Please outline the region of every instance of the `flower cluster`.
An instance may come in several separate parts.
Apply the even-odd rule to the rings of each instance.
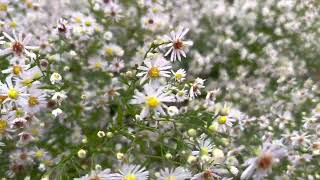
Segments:
[[[283,179],[320,179],[318,158],[320,154],[320,101],[319,72],[320,40],[319,21],[320,3],[315,0],[294,1],[288,0],[175,0],[139,0],[135,1],[119,0],[0,0],[0,178],[19,179],[143,180]]]

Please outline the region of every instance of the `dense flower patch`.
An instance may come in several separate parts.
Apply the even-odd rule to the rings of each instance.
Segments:
[[[319,101],[320,37],[320,1],[313,0],[126,0],[0,0],[0,109],[0,178],[13,179],[150,180],[154,180],[273,179],[320,179],[320,105]]]

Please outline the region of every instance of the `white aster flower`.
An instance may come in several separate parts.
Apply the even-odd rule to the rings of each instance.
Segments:
[[[149,175],[149,173],[145,168],[138,165],[132,165],[124,164],[118,171],[118,173],[115,173],[110,175],[108,180],[147,180]]]
[[[54,72],[56,73],[54,73],[50,76],[50,80],[53,85],[57,83],[61,82],[62,78],[62,76],[58,73]]]
[[[170,43],[164,46],[169,48],[170,49],[166,52],[165,56],[169,55],[171,53],[170,61],[175,61],[177,58],[180,62],[181,60],[181,56],[186,57],[186,53],[185,52],[187,49],[187,47],[192,45],[193,44],[192,41],[187,41],[183,40],[184,36],[186,35],[189,30],[190,29],[185,29],[181,28],[176,32],[172,31],[169,36],[167,34],[165,37],[165,41],[167,41]]]
[[[167,70],[171,69],[171,67],[170,62],[165,60],[162,56],[157,56],[153,58],[145,60],[143,66],[140,66],[137,68],[143,72],[138,73],[137,76],[142,78],[140,82],[140,84],[144,83],[147,79],[153,80],[158,79],[161,77],[170,77],[170,71]]]
[[[179,69],[178,71],[174,72],[172,70],[172,74],[173,74],[175,79],[177,82],[181,82],[185,80],[186,75],[186,71],[183,69]]]
[[[9,47],[5,49],[0,52],[0,56],[9,54],[13,53],[15,57],[19,57],[20,58],[26,55],[30,57],[34,57],[34,54],[29,51],[38,48],[35,46],[28,46],[29,41],[30,43],[31,37],[33,35],[29,34],[24,37],[23,33],[19,33],[18,37],[15,32],[14,30],[13,33],[13,37],[12,37],[8,34],[4,32],[3,33],[6,38],[10,40],[9,45]]]
[[[59,108],[56,108],[58,109],[55,109],[52,111],[52,115],[55,117],[57,117],[64,112]]]
[[[159,177],[156,179],[161,180],[183,180],[187,179],[191,177],[191,173],[189,171],[182,167],[178,167],[174,169],[172,169],[166,168],[160,171],[160,174]]]
[[[190,100],[191,100],[198,96],[199,95],[201,95],[201,91],[199,91],[205,87],[204,85],[204,81],[206,80],[200,78],[196,78],[195,82],[191,85],[189,92],[189,96]]]
[[[144,106],[140,114],[140,118],[142,119],[146,117],[150,112],[150,111],[154,111],[156,113],[158,112],[163,115],[166,115],[165,110],[164,112],[163,107],[166,107],[165,102],[172,102],[174,101],[174,97],[170,95],[165,94],[164,91],[165,87],[154,84],[146,84],[144,87],[144,91],[143,93],[136,91],[134,96],[130,103],[133,104],[141,104]]]
[[[261,154],[258,157],[252,158],[248,160],[243,165],[248,166],[241,176],[241,179],[248,179],[251,177],[256,180],[258,180],[263,179],[266,175],[272,171],[272,166],[277,162],[279,162],[279,160],[287,155],[287,151],[283,145],[279,143],[276,143],[272,144],[268,142],[267,142],[263,144],[263,145]]]
[[[94,170],[89,173],[91,174],[86,174],[85,176],[78,178],[74,178],[74,180],[109,180],[109,177],[111,173],[111,170],[110,169],[106,169],[101,171],[97,170]]]
[[[116,58],[111,62],[110,68],[109,66],[110,71],[119,73],[125,66],[124,61],[120,59]]]
[[[16,105],[21,105],[25,103],[26,101],[26,96],[28,95],[26,92],[26,88],[22,86],[19,80],[18,79],[14,79],[10,76],[9,75],[6,79],[6,84],[2,84],[0,81],[0,96],[5,97],[7,98],[3,101],[3,103],[7,103],[8,102],[9,104],[14,103],[18,104]]]

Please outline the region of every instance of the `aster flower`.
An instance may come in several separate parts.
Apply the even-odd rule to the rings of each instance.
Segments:
[[[103,96],[109,101],[114,99],[114,97],[118,96],[121,94],[117,91],[121,89],[120,84],[117,78],[113,78],[111,82],[112,82],[111,84],[105,87],[103,91],[105,92]]]
[[[161,115],[166,115],[165,110],[164,112],[163,107],[166,107],[165,102],[172,102],[174,101],[174,97],[170,95],[165,94],[164,91],[165,87],[154,84],[147,84],[142,88],[144,88],[144,92],[143,93],[136,91],[134,96],[130,103],[133,104],[141,104],[144,106],[140,114],[140,118],[142,119],[146,117],[150,112],[151,111],[155,112],[157,116],[158,111]]]
[[[106,169],[101,171],[98,170],[94,170],[89,173],[91,174],[86,174],[85,176],[78,178],[73,179],[76,180],[109,180],[109,175],[110,177],[111,173],[110,169]]]
[[[172,70],[172,74],[173,74],[175,79],[177,82],[181,82],[185,80],[186,75],[186,71],[183,69],[179,69],[178,71],[174,72]]]
[[[5,139],[10,139],[11,137],[11,135],[10,135],[13,131],[11,130],[9,126],[9,121],[8,123],[7,119],[3,118],[5,117],[3,115],[0,119],[0,140],[4,138]]]
[[[182,89],[180,91],[179,89],[175,95],[175,99],[176,97],[177,102],[182,102],[188,99],[187,93],[188,95],[188,90]]]
[[[124,61],[120,59],[116,58],[111,62],[110,68],[109,66],[110,71],[119,73],[125,66]]]
[[[258,157],[252,158],[248,160],[243,165],[248,166],[241,176],[241,179],[248,179],[252,177],[257,180],[262,179],[269,173],[272,171],[272,166],[281,159],[287,155],[287,151],[283,145],[278,142],[273,144],[267,142],[263,144],[263,145],[261,154]]]
[[[217,175],[213,169],[208,169],[206,170],[205,170],[199,173],[194,175],[191,179],[192,180],[213,180],[221,178],[221,177]]]
[[[56,34],[59,35],[63,36],[67,38],[69,38],[71,35],[72,29],[70,25],[69,25],[67,20],[62,18],[60,18],[57,23],[57,26],[55,30],[56,30]]]
[[[110,57],[115,56],[120,57],[124,55],[124,50],[119,46],[115,44],[107,44],[103,49],[103,50],[102,54],[106,56],[106,57]]]
[[[13,33],[13,37],[12,37],[8,34],[4,32],[3,33],[6,38],[10,40],[10,42],[9,47],[5,49],[0,52],[0,56],[6,55],[8,54],[12,54],[16,57],[20,58],[26,55],[30,57],[34,57],[35,55],[29,51],[38,48],[35,46],[29,46],[28,43],[30,42],[32,34],[29,34],[24,37],[25,36],[21,33],[17,36],[14,30]]]
[[[213,145],[211,141],[207,136],[208,135],[202,134],[199,139],[198,143],[198,147],[197,145],[196,148],[198,150],[192,151],[192,155],[197,155],[204,156],[205,158],[209,156],[209,155],[213,150],[214,145]]]
[[[16,64],[14,64],[10,66],[7,69],[0,71],[5,74],[10,74],[14,76],[20,76],[22,73],[30,68],[30,65],[27,65],[15,63]]]
[[[102,60],[98,57],[92,57],[94,58],[90,58],[88,62],[89,64],[89,68],[95,71],[101,71],[99,70],[103,71],[106,70],[107,64],[107,62]]]
[[[104,12],[107,17],[111,18],[114,22],[118,22],[124,17],[122,13],[122,9],[119,5],[115,3],[112,3],[104,9]]]
[[[205,87],[204,85],[204,81],[206,80],[199,78],[197,78],[193,84],[191,86],[189,92],[189,99],[191,99],[191,100],[195,98],[196,97],[201,94],[201,91],[199,91]]]
[[[42,108],[46,107],[47,104],[46,95],[44,92],[38,89],[34,88],[28,90],[28,94],[26,103],[22,105],[23,109],[24,109],[29,112],[36,113],[34,112],[39,112]]]
[[[149,175],[149,173],[145,168],[138,165],[128,164],[124,164],[118,171],[118,173],[111,174],[108,178],[110,178],[107,180],[147,180]]]
[[[191,177],[191,173],[189,171],[182,167],[178,167],[174,169],[172,169],[166,168],[160,171],[160,175],[158,177],[159,180],[183,180],[187,179]]]
[[[143,66],[139,66],[138,69],[142,71],[137,74],[138,77],[142,77],[141,81],[140,79],[140,84],[142,84],[148,79],[152,81],[153,80],[159,79],[161,77],[170,77],[170,71],[167,70],[171,69],[171,67],[170,62],[165,60],[163,57],[159,56],[156,56],[152,59],[146,59]]]
[[[164,46],[170,49],[165,53],[165,56],[168,56],[170,53],[171,55],[170,60],[173,61],[177,60],[181,61],[181,56],[186,57],[186,52],[187,48],[193,44],[192,41],[186,41],[184,40],[184,36],[186,35],[189,30],[189,29],[180,28],[177,32],[173,32],[173,30],[168,37],[168,35],[165,36],[165,41],[166,41],[170,42]]]
[[[0,96],[4,96],[7,98],[2,102],[12,104],[13,102],[19,105],[23,105],[24,102],[25,104],[27,94],[26,92],[26,88],[22,86],[19,80],[17,79],[13,79],[12,77],[8,76],[6,79],[6,84],[2,84],[0,81]]]

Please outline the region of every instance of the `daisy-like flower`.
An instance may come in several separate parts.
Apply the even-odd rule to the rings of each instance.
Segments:
[[[7,120],[2,117],[0,120],[0,139],[6,138],[5,139],[9,138],[7,139],[11,138],[10,132],[11,134],[12,130],[9,128],[9,124]]]
[[[180,90],[178,90],[175,96],[175,97],[177,101],[177,102],[181,102],[185,101],[188,97],[187,95],[188,91],[184,89]]]
[[[157,112],[158,112],[163,115],[166,115],[165,110],[164,112],[163,107],[168,107],[163,103],[168,102],[172,102],[174,101],[174,97],[170,95],[165,94],[164,91],[165,87],[154,84],[147,84],[145,85],[144,86],[144,91],[143,93],[136,91],[134,96],[134,100],[133,98],[130,103],[133,104],[141,104],[144,106],[140,114],[140,118],[142,119],[146,117],[150,112],[150,111],[154,111],[157,116]]]
[[[109,67],[110,69],[110,71],[119,73],[125,66],[124,61],[120,59],[116,58],[111,62],[111,66]]]
[[[119,46],[115,44],[107,44],[103,49],[102,55],[103,54],[107,57],[117,56],[120,57],[124,55],[124,50]]]
[[[112,3],[111,2],[110,6],[107,6],[104,11],[104,12],[106,16],[111,18],[113,21],[117,22],[122,18],[124,17],[122,13],[122,9],[118,4]]]
[[[173,74],[175,79],[177,82],[181,82],[185,80],[186,75],[186,71],[183,69],[179,69],[178,71],[174,72],[172,70],[172,74]]]
[[[189,171],[182,167],[178,167],[174,169],[172,169],[166,168],[160,171],[160,174],[158,178],[160,180],[183,180],[187,179],[191,177],[191,173]]]
[[[6,38],[10,40],[10,42],[9,47],[5,49],[0,52],[0,56],[10,54],[14,54],[15,57],[19,57],[20,58],[26,55],[29,57],[34,57],[35,55],[29,51],[38,48],[35,46],[29,46],[28,43],[30,42],[32,34],[29,34],[24,37],[23,33],[19,33],[18,37],[15,32],[14,30],[13,33],[13,37],[12,37],[8,34],[4,32],[3,33]]]
[[[94,58],[90,58],[88,62],[89,64],[89,68],[95,71],[100,71],[100,70],[104,71],[105,70],[107,66],[107,62],[104,61],[97,57],[92,57]]]
[[[218,179],[221,177],[216,174],[215,173],[213,169],[208,169],[206,170],[205,170],[199,173],[194,175],[191,179],[192,180],[213,180]]]
[[[227,115],[221,115],[217,117],[216,121],[213,122],[214,127],[216,127],[217,131],[220,132],[226,132],[228,128],[228,127],[232,127],[234,122],[236,122],[237,119],[236,114],[237,116],[236,112],[237,113],[236,111],[232,111]]]
[[[119,83],[120,84],[117,78],[113,78],[110,85],[106,86],[104,89],[104,98],[109,101],[109,100],[113,100],[113,98],[120,95],[121,94],[117,91],[122,88],[120,87]]]
[[[189,96],[190,100],[191,100],[198,96],[199,95],[201,95],[201,91],[199,91],[205,87],[204,85],[204,81],[206,80],[200,78],[196,78],[195,82],[191,85],[189,92]]]
[[[202,134],[199,139],[198,146],[195,148],[198,150],[192,151],[192,155],[200,155],[202,159],[206,160],[207,159],[208,159],[210,154],[213,150],[213,146],[214,147],[212,143],[208,137],[204,134]]]
[[[111,173],[111,170],[110,169],[106,169],[101,171],[98,170],[94,170],[89,173],[91,174],[86,174],[85,176],[78,178],[73,179],[76,180],[109,180],[109,177]]]
[[[28,91],[29,92],[27,98],[27,103],[22,106],[26,111],[31,112],[33,113],[38,112],[47,105],[46,94],[41,91],[41,90],[34,88],[33,88]]]
[[[67,21],[68,20],[62,19],[64,18],[60,18],[57,23],[57,26],[55,30],[56,30],[56,34],[59,35],[69,38],[71,35],[72,30]]]
[[[143,71],[137,74],[138,77],[142,77],[140,84],[142,84],[148,79],[153,80],[158,79],[161,77],[170,77],[170,71],[167,71],[173,66],[171,66],[169,61],[167,61],[161,56],[157,56],[151,59],[147,59],[144,61],[144,65],[138,67],[138,69]]]
[[[186,57],[186,51],[189,45],[190,46],[194,43],[191,41],[187,41],[183,40],[185,35],[186,35],[189,30],[189,29],[180,28],[177,32],[172,31],[169,36],[167,34],[165,37],[165,41],[167,41],[170,43],[164,46],[169,48],[170,49],[166,52],[165,56],[168,56],[171,52],[171,55],[170,60],[173,61],[177,60],[181,61],[181,56]]]
[[[111,174],[108,178],[108,180],[147,180],[149,175],[149,173],[145,168],[138,165],[134,165],[130,164],[131,165],[125,164],[118,170],[118,173]]]
[[[7,98],[3,101],[3,103],[7,103],[8,102],[10,104],[14,102],[15,103],[19,105],[23,105],[25,103],[27,94],[26,92],[26,88],[22,86],[19,80],[17,79],[13,80],[13,78],[9,76],[6,79],[6,84],[2,84],[0,81],[0,96],[5,97]]]
[[[12,65],[6,69],[1,71],[2,73],[6,74],[10,74],[14,76],[18,76],[22,74],[22,73],[28,69],[29,69],[30,65],[27,65],[15,63],[15,64]]]
[[[287,151],[284,146],[280,143],[279,142],[273,143],[267,142],[263,144],[263,145],[261,154],[258,157],[252,158],[248,160],[243,165],[248,166],[241,176],[241,179],[248,179],[251,177],[256,180],[264,179],[262,178],[272,171],[272,166],[281,159],[287,155]]]

